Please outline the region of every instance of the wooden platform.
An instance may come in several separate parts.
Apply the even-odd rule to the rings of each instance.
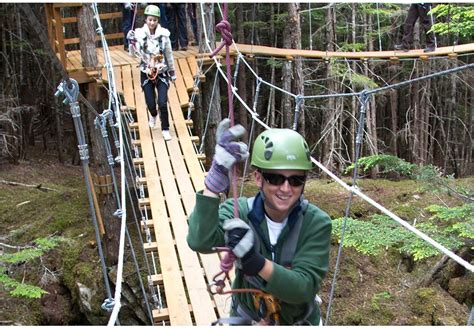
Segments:
[[[200,255],[192,251],[185,242],[188,229],[187,219],[195,204],[195,191],[203,189],[204,174],[193,146],[193,139],[188,132],[186,120],[183,115],[183,108],[187,108],[189,96],[188,91],[193,89],[193,75],[197,73],[196,60],[192,52],[175,52],[177,80],[169,89],[170,132],[173,139],[167,142],[163,141],[159,120],[153,130],[148,127],[148,113],[140,83],[140,73],[137,67],[138,63],[137,59],[131,57],[119,47],[113,47],[111,51],[117,90],[123,93],[127,105],[135,108],[137,123],[133,126],[139,131],[139,139],[133,143],[141,148],[142,158],[134,160],[136,165],[143,165],[145,172],[144,182],[148,193],[147,199],[141,201],[140,206],[146,206],[149,210],[149,216],[154,236],[152,243],[143,245],[147,251],[156,254],[161,270],[160,275],[149,277],[157,284],[161,285],[165,308],[160,311],[153,309],[153,316],[156,322],[172,325],[209,325],[219,317],[229,316],[230,301],[228,296],[211,296],[207,290],[208,283],[219,270],[220,261],[217,254]],[[71,73],[81,71],[74,56],[70,56]],[[103,63],[103,58],[99,55],[99,60]]]
[[[308,50],[286,49],[263,46],[259,46],[244,44],[236,44],[238,50],[242,53],[247,55],[289,58],[299,56],[306,58],[317,58],[321,59],[332,58],[363,59],[380,59],[413,58],[418,58],[453,55],[457,54],[474,52],[474,43],[467,44],[445,47],[438,47],[434,52],[424,53],[422,48],[406,52],[389,50],[385,51],[359,52],[330,52],[314,50]],[[234,56],[237,52],[235,46],[230,47]],[[224,54],[222,50],[220,54]]]

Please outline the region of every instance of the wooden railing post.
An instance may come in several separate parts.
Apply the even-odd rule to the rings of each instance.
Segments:
[[[53,21],[55,28],[55,41],[57,52],[64,67],[67,69],[67,63],[66,52],[64,42],[63,30],[63,26],[61,14],[61,7],[56,7],[53,3]]]

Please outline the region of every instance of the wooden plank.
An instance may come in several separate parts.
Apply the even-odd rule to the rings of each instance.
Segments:
[[[195,190],[201,190],[205,187],[203,182],[204,176],[192,144],[181,109],[177,106],[172,104],[178,104],[179,102],[177,95],[175,86],[171,85],[168,92],[170,107],[170,111],[173,118],[177,136],[178,136],[180,143],[187,165]]]
[[[179,65],[179,68],[183,77],[184,82],[188,93],[193,91],[194,84],[193,76],[190,69],[188,65],[188,62],[186,58],[181,58],[177,60],[177,61]]]
[[[130,65],[121,66],[123,86],[123,90],[125,102],[126,106],[132,106],[137,107],[138,98],[142,98],[144,103],[143,95],[141,91],[141,87],[140,84],[136,85],[137,82],[132,79],[132,71],[134,71]],[[136,88],[138,85],[138,89]],[[146,110],[146,105],[145,108]]]
[[[443,47],[438,47],[434,52],[424,53],[422,49],[415,49],[407,52],[390,50],[382,51],[376,51],[370,52],[366,51],[362,52],[330,52],[314,50],[288,49],[242,44],[237,44],[235,45],[240,52],[244,54],[251,54],[255,56],[259,55],[285,58],[287,56],[299,56],[307,58],[345,58],[360,59],[365,58],[370,59],[379,58],[390,59],[390,57],[409,58],[418,58],[422,56],[446,56],[451,53],[465,53],[474,52],[474,43],[460,45]],[[233,45],[231,49],[233,55],[236,55],[236,49]],[[224,50],[219,53],[224,54]]]
[[[216,315],[213,308],[212,300],[207,290],[207,285],[202,274],[202,269],[199,262],[197,254],[190,249],[187,243],[186,239],[188,231],[187,219],[183,207],[180,194],[176,185],[174,174],[183,174],[184,172],[173,171],[171,161],[176,165],[181,161],[182,165],[181,168],[185,167],[182,157],[172,157],[170,148],[175,148],[174,153],[180,152],[178,140],[175,138],[167,142],[163,140],[160,129],[152,129],[153,142],[156,154],[160,154],[157,162],[162,183],[167,208],[170,216],[176,243],[190,301],[193,307],[193,313],[197,325],[208,325],[217,319]],[[173,136],[174,131],[170,128],[170,132]],[[176,103],[171,105],[176,107]],[[170,155],[167,154],[170,149]]]
[[[158,245],[157,242],[152,242],[150,243],[144,243],[143,246],[145,251],[148,252],[154,252],[158,249]]]
[[[185,290],[180,273],[179,265],[171,230],[169,224],[157,169],[151,137],[150,129],[148,125],[148,115],[143,97],[138,94],[136,99],[136,104],[140,135],[142,142],[142,152],[147,155],[144,158],[144,165],[146,174],[148,191],[150,196],[153,200],[150,207],[153,222],[156,228],[154,230],[155,240],[159,241],[158,249],[161,271],[163,275],[166,303],[168,307],[170,323],[173,325],[191,325],[192,321]],[[135,89],[138,93],[140,89],[140,75],[138,70],[132,70],[133,82]]]
[[[122,12],[113,12],[111,13],[105,13],[99,14],[101,21],[106,20],[120,18],[122,18],[123,14]],[[76,17],[65,17],[67,18],[62,18],[62,23],[65,24],[72,23],[76,23],[78,22],[78,18]]]
[[[122,73],[122,72],[120,68],[121,67],[115,67],[113,68],[115,81],[116,89],[118,92],[123,93]]]
[[[138,66],[140,62],[139,58],[129,55],[129,53],[124,50],[122,46],[114,46],[116,47],[111,47],[112,51],[118,56],[122,58],[122,63],[125,64],[129,64],[133,66],[131,67],[138,69]]]
[[[112,40],[119,39],[123,38],[123,33],[121,32],[117,33],[115,33],[105,34],[106,41],[107,40]],[[80,38],[76,37],[78,38],[72,38],[64,39],[64,44],[66,45],[75,44],[79,44],[80,42]],[[98,34],[95,38],[95,41],[101,41],[101,38]]]
[[[198,73],[198,64],[195,57],[193,56],[191,57],[187,57],[188,64],[190,68],[193,79]]]
[[[179,103],[181,108],[185,108],[188,106],[189,100],[189,95],[185,85],[184,78],[178,67],[174,67],[177,69],[176,74],[177,78],[174,84],[175,88],[176,88],[179,100]]]
[[[194,189],[190,179],[189,173],[184,162],[184,158],[179,145],[178,140],[172,139],[168,144],[169,155],[173,160],[171,163],[176,177],[176,181],[179,188],[184,208],[187,216],[191,213],[195,204],[195,189]],[[217,254],[200,254],[201,261],[203,265],[208,281],[211,281],[214,275],[216,274],[220,267],[220,260]],[[221,318],[229,313],[226,309],[227,301],[228,297],[223,295],[214,295],[213,299],[217,307],[218,312]],[[181,118],[177,118],[177,120],[183,120],[183,116],[181,114]],[[226,287],[230,287],[228,283]]]

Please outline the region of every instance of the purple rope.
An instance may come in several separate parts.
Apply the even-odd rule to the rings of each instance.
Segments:
[[[234,127],[234,111],[233,104],[232,81],[230,54],[230,50],[229,48],[232,44],[233,39],[230,24],[228,20],[228,4],[224,3],[223,6],[223,20],[216,25],[216,30],[221,33],[222,39],[221,45],[212,52],[211,57],[214,57],[225,45],[226,49],[226,67],[228,103],[230,120],[230,125]],[[227,274],[232,268],[236,257],[232,250],[226,249],[226,254],[221,260],[220,266],[221,270]],[[237,178],[237,170],[235,164],[232,169],[232,188],[234,204],[234,217],[238,219],[238,210],[237,197],[238,193]]]

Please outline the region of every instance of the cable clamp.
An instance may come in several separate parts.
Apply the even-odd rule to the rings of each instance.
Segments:
[[[105,299],[101,306],[102,309],[108,312],[111,312],[113,309],[115,305],[115,300],[112,298],[109,298]]]
[[[115,158],[115,162],[117,163],[121,163],[122,160],[120,155],[116,157]]]
[[[84,145],[78,145],[78,147],[81,161],[82,160],[87,160],[89,159],[88,150],[88,145],[86,144],[82,144]]]
[[[119,208],[120,209],[118,209],[112,214],[115,216],[120,218],[123,214],[123,210]]]

